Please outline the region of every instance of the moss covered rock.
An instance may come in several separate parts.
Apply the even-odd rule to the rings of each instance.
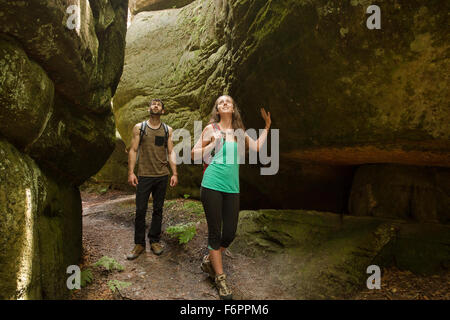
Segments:
[[[26,152],[51,174],[58,178],[74,184],[79,185],[100,170],[114,149],[115,139],[115,127],[113,114],[108,112],[104,114],[86,113],[78,109],[68,101],[56,95],[54,110],[45,128],[39,138],[25,149]]]
[[[402,269],[427,274],[446,272],[450,258],[448,247],[450,240],[449,226],[434,224],[413,224],[398,220],[364,217],[339,216],[333,213],[289,210],[284,211],[268,210],[241,211],[239,220],[237,236],[231,247],[231,251],[257,257],[263,257],[269,269],[274,271],[270,276],[284,284],[286,289],[300,299],[344,299],[350,297],[360,290],[366,287],[367,267],[374,264],[381,267],[395,264]]]
[[[123,1],[81,0],[78,5],[80,13],[78,19],[79,27],[71,27],[76,25],[75,15],[68,13],[68,7],[73,4],[64,1],[56,3],[45,1],[34,0],[26,1],[1,2],[0,7],[0,22],[3,34],[13,37],[19,41],[29,56],[41,66],[55,83],[56,90],[79,106],[99,113],[106,112],[110,107],[109,103],[119,79],[123,62],[123,42],[126,32],[127,2]]]
[[[120,135],[116,135],[116,139],[114,151],[99,172],[96,173],[91,179],[92,181],[97,183],[106,184],[115,189],[133,190],[135,189],[128,185],[128,156],[127,149],[125,143],[121,140]]]
[[[43,173],[31,158],[21,153],[11,144],[1,138],[0,143],[0,213],[0,259],[1,263],[0,274],[0,299],[39,299],[46,298],[57,299],[68,298],[69,292],[65,284],[67,266],[79,263],[81,252],[81,201],[79,192],[76,188],[54,182]]]
[[[34,0],[30,1],[1,1],[0,6],[0,24],[2,32],[0,39],[0,120],[2,124],[0,131],[1,176],[0,197],[1,242],[0,253],[0,298],[64,298],[69,294],[65,284],[67,266],[78,263],[81,253],[81,200],[77,186],[94,174],[101,168],[113,150],[115,129],[111,100],[122,73],[128,5],[127,1],[105,0],[62,1],[56,2]],[[80,9],[78,18],[67,10],[73,3]]]
[[[246,128],[260,128],[264,125],[258,110],[262,105],[272,113],[272,128],[280,128],[280,171],[287,173],[266,177],[249,167],[242,170],[244,203],[258,203],[263,198],[267,207],[298,208],[314,208],[336,212],[345,211],[352,181],[351,167],[369,163],[392,163],[423,166],[450,166],[448,89],[448,31],[444,29],[446,16],[438,0],[424,4],[419,1],[380,1],[382,25],[381,30],[369,30],[366,26],[368,1],[303,1],[291,0],[269,1],[247,0],[208,1],[198,0],[182,8],[140,13],[135,16],[127,35],[126,63],[123,77],[114,100],[114,110],[121,135],[128,141],[133,124],[146,117],[145,103],[151,98],[158,97],[167,100],[168,112],[177,114],[181,110],[199,111],[201,119],[206,119],[216,98],[223,93],[230,93],[239,105]],[[312,185],[317,192],[308,192],[308,185]],[[300,203],[297,199],[299,194],[304,194]],[[292,179],[291,172],[300,179]],[[273,185],[282,186],[274,191]]]
[[[50,116],[53,110],[54,86],[44,70],[36,63],[30,60],[18,43],[12,39],[4,40],[0,38],[0,121],[2,124],[0,132],[18,145],[23,147],[34,142],[40,135],[45,127]]]

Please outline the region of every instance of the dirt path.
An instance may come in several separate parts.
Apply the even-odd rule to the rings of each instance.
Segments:
[[[73,299],[105,299],[162,300],[186,299],[199,300],[218,299],[218,295],[211,280],[200,269],[201,258],[206,254],[207,228],[201,203],[197,201],[182,199],[165,201],[163,217],[162,236],[161,241],[166,251],[159,257],[154,255],[147,246],[146,252],[133,261],[127,261],[126,256],[133,247],[135,206],[134,196],[124,192],[110,191],[102,195],[82,192],[83,206],[83,255],[82,270],[92,270],[93,279],[90,284],[74,292]],[[224,269],[234,293],[234,299],[262,300],[295,299],[294,294],[288,292],[277,278],[276,272],[271,271],[270,263],[261,258],[252,258],[228,251],[224,258]],[[450,275],[423,277],[392,268],[382,271],[382,290],[365,290],[357,294],[353,299],[446,299],[450,299]],[[197,232],[193,239],[186,244],[180,244],[166,232],[167,227],[189,222],[195,222]],[[100,267],[93,267],[94,263],[105,256],[115,259],[125,269],[121,271],[107,271]],[[113,293],[109,286],[111,280],[117,280],[130,285]],[[146,220],[148,228],[151,219],[151,204],[150,202]]]
[[[163,231],[161,241],[165,250],[161,256],[153,255],[148,245],[145,253],[133,261],[127,261],[126,256],[133,247],[135,204],[133,195],[109,193],[98,197],[88,194],[83,194],[83,242],[84,258],[82,270],[91,269],[94,279],[91,284],[74,293],[73,299],[114,299],[121,298],[137,300],[146,299],[156,300],[189,299],[218,299],[218,294],[208,276],[200,270],[201,259],[206,253],[207,227],[201,204],[197,201],[181,199],[166,201],[163,216]],[[265,269],[260,267],[264,262],[227,251],[224,258],[224,268],[233,289],[235,299],[254,299],[258,300],[275,299],[293,299],[274,278],[268,277]],[[186,222],[195,222],[197,231],[193,239],[186,244],[181,244],[164,231],[167,227]],[[91,265],[104,256],[114,259],[124,267],[123,271],[107,272]],[[132,283],[114,295],[107,285],[110,280]],[[151,220],[151,202],[147,214],[147,228]]]

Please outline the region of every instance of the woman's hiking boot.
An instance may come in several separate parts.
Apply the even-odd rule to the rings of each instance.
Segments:
[[[215,283],[218,290],[219,295],[222,300],[232,300],[232,292],[230,288],[228,286],[226,282],[226,275],[224,274],[220,274],[222,275],[217,275],[215,278]]]
[[[156,242],[152,243],[151,244],[151,249],[154,254],[159,256],[160,255],[163,253],[163,248],[160,243]]]
[[[145,252],[145,247],[143,245],[137,244],[136,244],[134,248],[131,252],[131,253],[127,255],[127,259],[129,260],[133,260],[137,258],[142,252]]]
[[[209,259],[209,255],[205,255],[203,258],[201,265],[201,270],[209,275],[210,278],[213,279],[215,278],[215,272],[212,265],[210,260]]]

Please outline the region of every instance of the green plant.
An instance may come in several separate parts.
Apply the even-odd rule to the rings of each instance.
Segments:
[[[191,196],[188,194],[184,194],[184,198],[187,199]]]
[[[124,267],[117,262],[116,260],[107,256],[103,256],[103,257],[93,264],[93,266],[100,267],[102,267],[109,271],[115,270],[122,271],[124,270]]]
[[[108,281],[108,286],[112,292],[115,292],[117,290],[119,291],[130,286],[133,283],[129,282],[124,282],[117,280],[112,280]]]
[[[85,287],[93,281],[93,277],[92,270],[88,268],[89,269],[83,270],[81,272],[80,279],[80,283],[81,287]]]
[[[169,200],[165,201],[164,207],[165,205],[166,209],[167,207],[171,207],[175,205],[177,201],[175,200]]]
[[[174,226],[168,227],[166,230],[167,233],[173,237],[178,239],[180,244],[184,244],[192,240],[196,233],[196,228],[195,223],[190,222],[192,223],[182,224],[178,224]]]
[[[198,215],[202,214],[204,212],[202,204],[199,202],[189,201],[191,202],[185,202],[183,205],[183,209],[189,211]]]

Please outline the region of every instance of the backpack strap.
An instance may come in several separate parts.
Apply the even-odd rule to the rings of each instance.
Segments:
[[[213,122],[212,125],[214,129],[214,130],[219,131],[220,131],[220,128],[216,122]]]
[[[167,124],[166,125],[163,121],[162,124],[162,125],[164,129],[165,133],[165,145],[166,149],[168,146],[167,143],[168,145],[169,134],[169,130]]]
[[[220,128],[216,122],[214,122],[211,124],[215,132],[216,131],[220,131]],[[208,166],[207,162],[206,164],[205,162],[203,165],[203,175],[205,171]],[[211,158],[215,156],[215,150],[214,148],[211,152]]]
[[[214,131],[220,131],[220,129],[219,125],[215,122],[212,123],[212,124]],[[215,154],[215,150],[216,149],[212,150],[211,155],[213,158]]]
[[[139,146],[141,145],[144,134],[145,135],[147,124],[146,126],[146,121],[143,121],[141,124],[140,131],[140,135]]]

